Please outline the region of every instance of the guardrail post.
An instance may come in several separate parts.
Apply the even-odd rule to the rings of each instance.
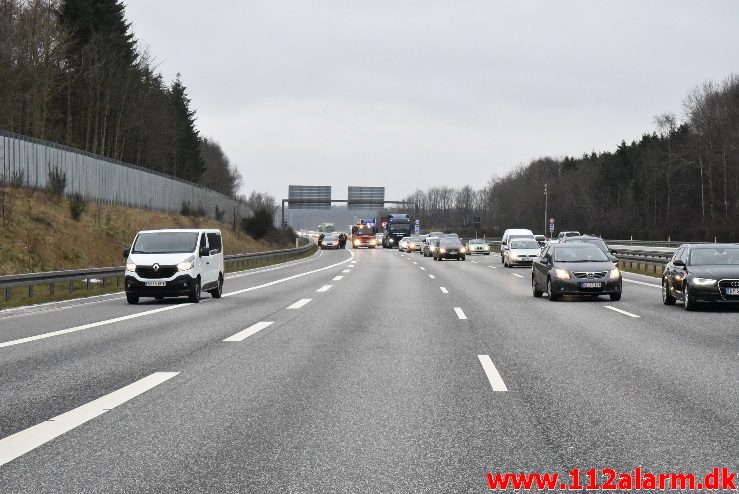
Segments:
[[[5,301],[8,302],[11,300],[11,289],[10,287],[6,287],[5,290]]]
[[[33,286],[34,285],[30,284],[28,286],[28,297],[31,298],[33,297]]]
[[[70,292],[71,294],[74,290],[73,280],[69,280],[68,287],[69,294]]]
[[[90,278],[87,278],[86,281],[86,290],[89,291],[90,287]]]
[[[52,281],[49,285],[49,296],[53,296],[55,291],[55,285]]]

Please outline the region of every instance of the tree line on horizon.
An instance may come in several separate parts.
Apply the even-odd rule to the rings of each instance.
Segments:
[[[502,177],[493,177],[483,188],[439,186],[413,192],[403,200],[418,202],[418,217],[425,229],[438,228],[473,232],[474,217],[480,218],[480,233],[499,237],[506,228],[528,228],[538,234],[545,234],[545,183],[548,191],[547,216],[555,219],[556,231],[575,230],[612,239],[624,239],[706,241],[739,241],[739,77],[732,75],[720,82],[706,82],[693,89],[684,99],[682,118],[668,112],[655,116],[656,131],[643,134],[639,140],[628,143],[622,141],[615,150],[561,158],[541,157],[518,167]]]
[[[138,44],[125,17],[125,6],[120,0],[0,0],[0,128],[17,133],[66,145],[96,154],[137,165],[205,186],[232,197],[238,195],[242,178],[236,167],[232,165],[217,140],[200,135],[186,87],[179,73],[173,82],[167,82],[158,71],[153,56]]]

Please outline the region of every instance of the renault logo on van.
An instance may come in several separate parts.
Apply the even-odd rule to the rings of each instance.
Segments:
[[[158,263],[154,263],[152,267],[154,272],[158,272],[160,268],[160,265]]]

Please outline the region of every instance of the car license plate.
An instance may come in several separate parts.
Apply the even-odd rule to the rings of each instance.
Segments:
[[[451,250],[450,249],[449,254],[457,254],[457,251],[455,250]]]
[[[725,290],[725,294],[728,295],[739,295],[739,288],[726,288]]]
[[[602,283],[596,282],[585,282],[581,284],[582,289],[583,288],[602,288]]]
[[[166,282],[164,281],[147,281],[146,284],[147,287],[162,287],[166,286]]]

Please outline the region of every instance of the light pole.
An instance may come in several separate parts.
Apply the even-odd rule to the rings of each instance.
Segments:
[[[544,234],[546,238],[546,236],[548,221],[548,185],[546,182],[544,185],[545,204],[544,217]],[[551,233],[550,235],[550,241],[551,239]]]

